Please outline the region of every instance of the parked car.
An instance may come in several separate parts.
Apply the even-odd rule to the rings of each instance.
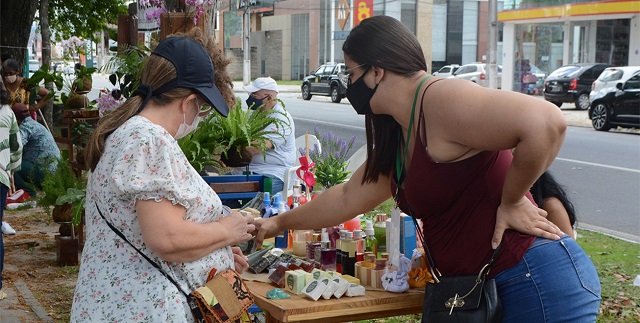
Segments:
[[[608,92],[615,89],[616,84],[618,83],[627,81],[630,77],[640,70],[640,66],[625,66],[623,67],[610,67],[605,69],[596,80],[592,83],[590,95],[590,103],[597,97],[604,95],[598,92]]]
[[[456,78],[469,80],[482,86],[488,86],[488,79],[486,79],[486,64],[482,63],[472,63],[463,65],[448,78]],[[502,66],[498,65],[497,68],[498,73],[497,78],[497,87],[501,88]]]
[[[589,100],[589,96],[591,89],[591,85],[610,64],[591,63],[586,64],[573,64],[562,66],[551,73],[545,80],[543,93],[545,100],[553,103],[559,107],[565,102],[574,103],[576,108],[584,110],[588,109],[590,104]]]
[[[75,69],[74,66],[69,64],[64,67],[64,74],[69,75],[73,74],[75,73]]]
[[[40,64],[39,60],[35,59],[30,59],[29,62],[29,71],[30,73],[34,73],[36,71],[40,68]]]
[[[602,95],[596,97],[591,104],[588,114],[594,128],[599,131],[607,131],[613,126],[618,126],[627,128],[632,127],[640,127],[640,71],[634,73],[627,81],[616,83],[615,88],[607,92],[597,92]]]
[[[309,76],[305,77],[301,85],[302,97],[305,100],[310,100],[313,95],[317,95],[330,96],[333,103],[341,103],[342,98],[346,97],[346,91],[347,83],[345,75],[346,71],[345,64],[339,63],[329,63],[320,66],[318,69]]]
[[[452,64],[450,65],[446,65],[441,68],[437,71],[432,73],[435,76],[437,76],[445,78],[450,76],[461,67],[457,64]]]

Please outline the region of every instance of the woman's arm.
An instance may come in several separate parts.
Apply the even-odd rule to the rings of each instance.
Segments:
[[[41,87],[38,90],[37,95],[41,97],[42,99],[34,105],[29,106],[29,113],[31,114],[38,111],[39,110],[46,105],[49,100],[44,100],[44,98],[48,95],[49,91],[45,88]]]
[[[543,200],[543,208],[548,214],[547,219],[555,224],[561,230],[568,235],[575,239],[572,226],[570,222],[569,214],[562,203],[558,198],[554,197],[550,197]]]
[[[267,219],[258,219],[255,224],[259,231],[256,237],[256,242],[259,246],[264,238],[274,236],[286,229],[319,229],[342,223],[360,214],[368,211],[391,197],[390,186],[390,177],[380,176],[376,183],[361,183],[366,161],[354,173],[348,182],[334,186],[327,190],[311,201],[286,213]]]
[[[168,200],[164,199],[159,202],[152,200],[138,200],[135,207],[143,238],[148,247],[164,260],[172,262],[187,262],[199,259],[209,254],[215,250],[249,240],[254,229],[253,218],[243,216],[237,212],[233,212],[217,221],[208,223],[200,223],[184,220],[186,209],[180,205],[174,205]]]

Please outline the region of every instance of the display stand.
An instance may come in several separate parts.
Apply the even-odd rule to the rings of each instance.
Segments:
[[[78,176],[82,172],[80,171],[85,170],[84,162],[78,162],[78,156],[74,151],[72,127],[75,122],[79,122],[90,121],[99,119],[99,110],[94,110],[79,109],[75,110],[64,110],[63,115],[64,119],[64,123],[66,126],[66,136],[63,136],[54,138],[56,142],[67,146],[68,156],[68,161]],[[77,93],[86,96],[87,92]]]

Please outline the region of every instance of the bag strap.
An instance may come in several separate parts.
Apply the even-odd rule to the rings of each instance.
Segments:
[[[398,204],[398,198],[400,187],[406,177],[406,170],[405,163],[411,135],[415,112],[419,91],[423,84],[430,76],[430,75],[422,79],[417,88],[414,97],[407,133],[403,154],[402,157],[400,150],[397,150],[396,159],[396,192],[393,197],[396,202],[396,207]],[[429,269],[435,281],[439,283],[439,279],[442,275],[437,268],[427,245],[426,244],[423,233],[419,226],[411,208],[409,204],[405,199],[406,204],[409,210],[409,214],[412,218],[422,245],[427,255],[427,260],[429,264]],[[502,242],[494,251],[490,260],[481,270],[478,276],[480,278],[486,270],[485,276],[488,273],[502,245]],[[423,97],[430,85],[440,80],[439,78],[426,87],[423,93]],[[401,138],[401,133],[399,136],[399,142]]]
[[[152,260],[145,254],[131,243],[124,235],[121,231],[114,227],[106,218],[103,214],[98,206],[97,202],[95,202],[96,207],[99,214],[105,221],[110,228],[122,239],[126,242],[135,250],[154,267],[165,277],[172,283],[173,283],[180,292],[184,295],[188,302],[188,304],[197,323],[198,322],[205,322],[204,318],[196,303],[194,299],[181,288],[176,281],[161,268],[159,264],[158,264]]]

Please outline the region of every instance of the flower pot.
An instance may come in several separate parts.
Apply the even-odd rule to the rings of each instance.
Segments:
[[[227,166],[232,167],[244,167],[250,164],[253,156],[245,149],[238,151],[236,147],[232,147],[227,151],[227,155],[222,154],[220,158],[223,163]]]
[[[69,109],[64,111],[63,114],[65,118],[98,118],[99,116],[99,110],[88,110],[84,109],[80,108],[82,109]]]
[[[195,27],[199,27],[203,32],[206,32],[204,15],[198,21],[197,25],[194,25],[194,15],[190,13],[182,12],[168,12],[166,13],[162,13],[160,17],[160,27],[159,40],[163,40],[170,35],[179,32],[186,32]]]
[[[67,222],[71,222],[73,218],[73,215],[71,211],[72,204],[67,204],[63,205],[55,205],[52,211],[52,217],[54,222],[59,223]]]

